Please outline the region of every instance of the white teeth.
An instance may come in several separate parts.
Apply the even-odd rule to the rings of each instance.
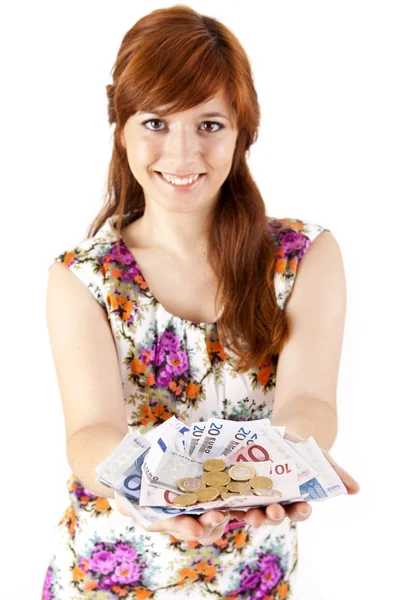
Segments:
[[[190,184],[196,180],[199,176],[199,173],[194,176],[187,178],[181,178],[173,177],[164,173],[161,173],[164,178],[169,182],[174,184],[175,185],[185,185]]]

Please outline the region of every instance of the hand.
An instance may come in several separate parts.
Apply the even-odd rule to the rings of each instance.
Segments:
[[[270,525],[280,525],[286,517],[293,521],[304,521],[310,517],[312,513],[311,505],[303,500],[292,504],[282,505],[278,503],[274,503],[265,508],[256,508],[245,511],[231,510],[231,516],[239,520],[243,520],[247,523],[257,528],[263,524]],[[320,448],[325,457],[335,470],[344,484],[349,495],[357,494],[360,490],[359,484],[355,481],[353,477],[337,464],[326,450]],[[304,439],[296,434],[286,430],[284,438],[288,439],[293,442],[304,441]]]
[[[152,532],[161,532],[173,535],[176,539],[188,541],[198,541],[203,545],[209,545],[213,543],[223,535],[225,528],[231,517],[229,512],[225,513],[216,510],[212,510],[196,517],[185,515],[180,515],[163,520],[158,521],[146,527],[141,526],[147,531]],[[124,504],[121,496],[114,490],[114,496],[116,505],[119,512],[125,516],[134,518],[127,508]]]

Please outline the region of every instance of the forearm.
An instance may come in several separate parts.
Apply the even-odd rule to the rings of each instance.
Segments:
[[[114,427],[103,424],[99,424],[79,431],[70,438],[67,445],[67,457],[69,465],[73,472],[82,483],[84,487],[94,494],[102,497],[113,498],[115,494],[113,490],[96,481],[97,474],[94,469],[108,457],[123,440],[127,432],[120,431]]]
[[[312,436],[320,447],[329,452],[335,440],[337,433],[337,417],[336,412],[331,405],[326,402],[306,396],[302,397],[297,397],[283,406],[277,413],[273,413],[271,421],[274,426],[286,426],[288,430],[304,438]]]

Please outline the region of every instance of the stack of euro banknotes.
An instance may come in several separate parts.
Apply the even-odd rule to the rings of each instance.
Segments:
[[[228,511],[232,509],[245,510],[278,502],[284,505],[299,501],[322,501],[347,492],[343,483],[312,437],[296,443],[284,438],[285,427],[272,426],[269,419],[246,421],[235,421],[215,418],[187,425],[174,416],[144,435],[137,433],[128,433],[117,448],[95,469],[97,481],[118,492],[122,502],[137,521],[145,527],[157,521],[183,514],[198,515],[213,509]]]

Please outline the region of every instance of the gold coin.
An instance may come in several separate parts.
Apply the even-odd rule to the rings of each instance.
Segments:
[[[261,496],[278,497],[282,497],[282,493],[277,490],[269,488],[254,488],[253,491],[255,495]]]
[[[228,472],[232,480],[239,481],[248,481],[256,476],[256,471],[253,466],[246,464],[241,465],[235,465],[230,468]]]
[[[222,493],[221,497],[223,500],[227,500],[235,496],[240,495],[240,493],[236,492],[228,492],[223,494]]]
[[[222,486],[222,485],[220,486],[215,486],[218,490],[220,495],[221,495],[228,492],[228,487],[226,486]]]
[[[196,494],[192,493],[184,493],[186,494],[179,495],[175,497],[172,501],[172,503],[176,506],[181,507],[185,507],[193,505],[197,503],[198,502],[198,498]]]
[[[249,490],[251,489],[250,484],[246,481],[237,481],[233,482],[230,482],[227,487],[230,492],[241,492],[245,490]]]
[[[231,480],[230,476],[226,473],[220,472],[206,472],[200,477],[208,486],[217,487],[221,485],[227,485]]]
[[[226,463],[221,459],[208,459],[210,460],[206,460],[203,464],[203,468],[205,471],[216,472],[223,471],[226,467]]]
[[[212,501],[218,498],[219,494],[219,493],[218,489],[211,487],[206,488],[197,490],[195,494],[200,502],[207,502]]]
[[[272,488],[273,483],[271,479],[269,477],[259,476],[255,476],[250,482],[250,484],[253,489],[256,488],[261,488],[268,489]]]
[[[242,495],[246,496],[250,496],[254,495],[254,490],[251,489],[251,488],[248,490],[243,490],[239,493]]]
[[[184,492],[195,492],[199,489],[205,488],[206,484],[202,480],[195,478],[190,477],[186,477],[178,480],[177,485],[180,490]]]

